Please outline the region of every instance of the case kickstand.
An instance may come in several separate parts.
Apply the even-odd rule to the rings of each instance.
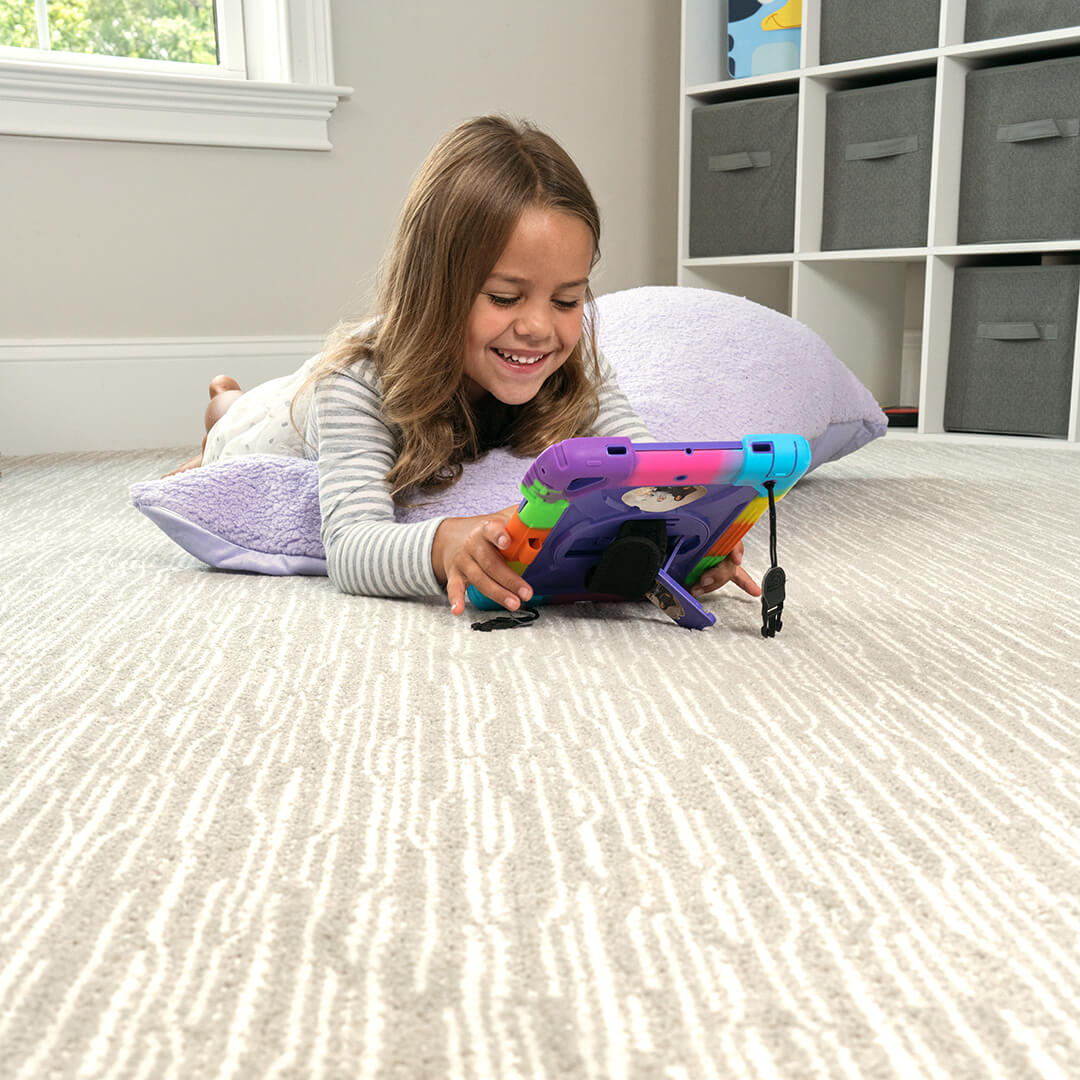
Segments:
[[[676,544],[663,568],[659,571],[653,584],[645,594],[646,598],[679,625],[691,629],[705,629],[715,623],[715,616],[705,610],[696,598],[671,577],[668,571],[684,542],[681,538]]]

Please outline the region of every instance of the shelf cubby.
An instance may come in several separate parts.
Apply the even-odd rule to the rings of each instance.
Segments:
[[[678,283],[742,295],[798,319],[819,334],[883,404],[919,405],[919,434],[946,435],[944,427],[955,269],[972,265],[1025,265],[1080,261],[1080,237],[1052,240],[1024,238],[991,244],[957,242],[964,149],[965,97],[969,73],[988,68],[1080,56],[1080,26],[965,42],[966,0],[941,0],[937,47],[829,64],[820,64],[819,25],[821,0],[804,2],[800,67],[794,71],[729,79],[724,58],[726,0],[684,0],[678,222]],[[822,250],[826,176],[825,155],[828,97],[832,91],[894,83],[929,77],[935,79],[926,245],[918,247]],[[692,117],[696,107],[781,94],[798,94],[794,236],[790,251],[712,258],[689,256]],[[1074,351],[1068,441],[1080,448],[1080,340]],[[1076,144],[1080,171],[1080,139],[1068,139]]]

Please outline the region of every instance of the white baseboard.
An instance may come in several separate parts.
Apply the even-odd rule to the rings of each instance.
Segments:
[[[203,434],[202,415],[206,405],[208,381],[218,373],[232,374],[245,388],[291,372],[323,346],[323,336],[279,336],[275,337],[0,340],[0,455],[11,456],[58,452],[199,446]]]

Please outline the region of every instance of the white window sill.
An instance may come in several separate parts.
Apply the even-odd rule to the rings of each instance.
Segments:
[[[0,63],[0,134],[209,145],[316,150],[329,150],[328,121],[339,101],[352,95],[352,88],[291,82],[257,82],[235,79],[69,67],[42,62],[2,59]]]

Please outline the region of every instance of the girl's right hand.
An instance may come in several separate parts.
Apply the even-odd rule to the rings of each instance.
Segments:
[[[445,586],[453,615],[461,615],[464,610],[467,585],[472,584],[483,594],[511,611],[515,611],[532,597],[532,591],[523,578],[510,568],[500,551],[511,543],[506,526],[517,509],[515,505],[495,514],[475,517],[445,519],[437,528],[432,548],[432,565],[440,584]]]

